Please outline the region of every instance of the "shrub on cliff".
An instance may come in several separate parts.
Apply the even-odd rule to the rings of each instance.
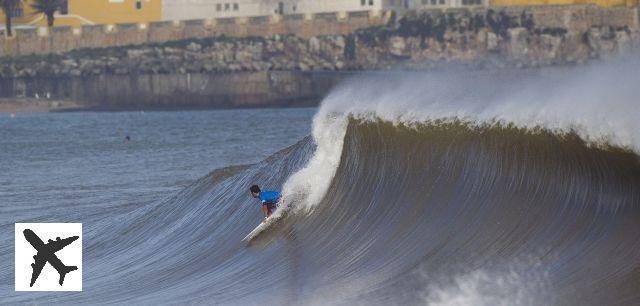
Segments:
[[[374,26],[376,27],[371,27],[357,30],[355,35],[359,41],[371,47],[375,46],[377,44],[381,41],[385,41],[388,37],[392,35],[394,31],[386,26]]]

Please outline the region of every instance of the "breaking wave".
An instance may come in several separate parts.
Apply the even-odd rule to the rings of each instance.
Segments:
[[[12,295],[5,298],[8,303],[29,303],[45,295],[51,303],[235,304],[524,305],[551,304],[566,305],[639,304],[640,300],[640,166],[639,86],[633,84],[638,65],[608,65],[588,69],[578,68],[564,75],[542,71],[450,72],[382,74],[353,79],[334,91],[323,103],[316,116],[311,136],[259,163],[217,170],[166,201],[146,206],[126,215],[105,215],[101,223],[85,224],[84,293]],[[240,241],[260,220],[260,210],[244,190],[256,181],[270,188],[283,187],[286,199],[297,211],[247,246]]]

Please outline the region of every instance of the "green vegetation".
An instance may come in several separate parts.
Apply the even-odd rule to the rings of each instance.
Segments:
[[[34,14],[42,14],[46,16],[48,26],[51,27],[54,25],[54,16],[56,11],[60,10],[61,6],[62,6],[63,2],[62,0],[34,0],[31,6],[34,10]]]
[[[20,2],[20,0],[0,0],[0,7],[4,13],[5,14],[5,18],[7,35],[11,37],[13,35],[12,28],[13,11],[19,6]]]
[[[485,12],[474,13],[469,11],[445,12],[436,10],[419,13],[411,13],[404,16],[396,21],[396,18],[390,18],[386,25],[371,27],[356,31],[359,40],[369,45],[374,45],[381,41],[386,40],[389,36],[412,37],[420,37],[423,42],[425,38],[434,38],[440,42],[444,42],[445,31],[449,30],[461,33],[470,32],[476,32],[485,27],[497,34],[506,37],[508,28],[521,27],[525,27],[531,32],[535,26],[532,16],[524,10],[520,16],[511,16],[503,11],[497,13],[490,9]]]

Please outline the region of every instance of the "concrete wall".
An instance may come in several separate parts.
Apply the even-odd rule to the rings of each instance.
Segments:
[[[334,85],[353,74],[346,72],[310,72],[289,71],[285,72],[241,72],[221,74],[175,74],[153,75],[133,75],[123,76],[109,75],[57,78],[26,78],[1,80],[0,85],[0,97],[33,97],[36,93],[43,95],[48,92],[57,99],[73,101],[88,108],[111,109],[205,108],[227,108],[273,106],[299,106],[314,105],[329,92]]]
[[[309,15],[299,14],[263,16],[247,18],[243,17],[159,22],[140,24],[133,24],[84,26],[80,29],[68,27],[29,29],[17,29],[14,37],[0,36],[0,56],[9,56],[35,54],[60,53],[81,48],[98,48],[155,43],[184,39],[214,37],[222,35],[234,37],[265,36],[292,34],[305,38],[322,35],[348,34],[360,28],[384,24],[384,19],[367,11],[346,13],[321,13]],[[542,28],[564,28],[569,30],[584,31],[593,26],[609,25],[615,27],[628,26],[638,28],[638,9],[622,7],[602,8],[593,5],[575,6],[492,7],[497,11],[504,9],[517,15],[524,11],[531,14],[537,27]]]
[[[638,0],[491,0],[491,6],[526,6],[549,5],[588,5],[593,4],[602,7],[630,7],[638,5]]]
[[[420,9],[430,9],[439,8],[443,9],[448,8],[465,8],[484,7],[489,5],[490,0],[414,0],[415,8]]]
[[[248,18],[222,18],[210,20],[197,20],[154,22],[146,24],[92,25],[79,28],[63,27],[16,30],[14,37],[0,36],[0,56],[10,56],[36,54],[57,53],[65,52],[80,48],[99,48],[137,44],[159,43],[174,40],[211,37],[223,35],[237,37],[293,34],[306,38],[319,35],[348,34],[360,28],[383,24],[382,18],[365,11],[341,15],[334,13],[312,14],[309,19],[302,15],[271,16]]]
[[[628,26],[632,28],[639,28],[638,13],[638,8],[617,7],[607,8],[603,8],[593,5],[573,5],[564,7],[554,6],[522,6],[492,7],[495,11],[504,10],[516,14],[520,12],[525,11],[532,14],[535,23],[537,27],[555,28],[562,28],[577,31],[584,31],[593,26],[603,26],[621,27]]]
[[[0,61],[0,98],[31,98],[49,96],[56,100],[73,101],[79,105],[107,109],[121,109],[209,107],[250,107],[272,105],[289,105],[302,100],[314,100],[321,97],[337,82],[350,75],[349,71],[400,69],[432,69],[446,63],[467,63],[475,67],[540,67],[569,64],[573,65],[630,51],[640,49],[640,33],[637,10],[620,8],[606,10],[585,6],[562,9],[546,7],[526,8],[526,12],[535,18],[536,27],[528,28],[529,23],[504,25],[502,21],[511,18],[501,14],[500,26],[469,26],[469,20],[487,15],[488,11],[478,10],[476,15],[460,10],[420,15],[407,15],[402,24],[424,26],[418,31],[409,31],[405,28],[392,26],[370,29],[354,35],[337,35],[315,36],[307,39],[294,36],[270,37],[259,39],[220,39],[185,42],[155,46],[130,46],[116,50],[97,50],[72,54],[62,57],[27,57]],[[135,24],[122,25],[112,29],[104,26],[85,26],[79,35],[69,28],[54,28],[45,38],[38,30],[21,30],[18,37],[23,39],[12,52],[41,49],[59,52],[69,49],[100,45],[128,45],[143,41],[163,41],[192,37],[212,37],[222,32],[232,36],[266,35],[278,32],[287,32],[305,35],[324,33],[331,34],[382,21],[353,13],[351,23],[340,22],[337,15],[317,15],[311,23],[301,15],[287,15],[279,22],[260,17],[245,19],[217,19],[215,26],[203,20],[158,23],[144,29]],[[443,29],[424,22],[430,18],[447,18],[448,26]],[[518,19],[523,10],[510,7],[512,19]]]
[[[324,0],[320,1],[316,0],[163,0],[162,9],[162,20],[202,19],[213,18],[267,16],[289,14],[301,14],[308,15],[320,13],[335,12],[341,12],[344,16],[347,12],[358,11],[371,11],[377,14],[382,10],[382,0],[360,0]]]

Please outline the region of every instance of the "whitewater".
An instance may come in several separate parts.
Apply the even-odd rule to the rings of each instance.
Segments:
[[[30,303],[44,297],[53,303],[179,304],[302,305],[640,305],[640,164],[639,87],[636,80],[640,62],[628,59],[567,69],[511,71],[472,71],[457,69],[427,72],[398,72],[362,74],[338,86],[323,102],[314,118],[311,135],[258,163],[218,169],[166,200],[151,203],[126,214],[104,213],[100,221],[89,224],[85,236],[85,293],[50,294],[40,293],[26,295],[3,292],[2,301],[11,304]],[[260,221],[260,213],[245,189],[255,183],[282,190],[292,212],[248,245],[239,241]]]
[[[546,130],[559,135],[574,133],[591,145],[608,145],[640,152],[640,129],[638,104],[640,89],[635,82],[640,64],[637,58],[633,57],[605,63],[598,63],[586,68],[575,68],[570,75],[558,76],[540,74],[530,75],[517,71],[485,73],[443,70],[435,73],[412,73],[402,72],[364,77],[364,81],[352,79],[330,94],[323,103],[313,123],[313,137],[318,146],[315,155],[307,167],[294,175],[285,185],[285,193],[289,195],[304,194],[302,207],[308,209],[318,203],[324,194],[339,163],[348,119],[353,118],[371,121],[380,120],[399,125],[443,124],[457,122],[474,127],[506,126],[528,130]]]

